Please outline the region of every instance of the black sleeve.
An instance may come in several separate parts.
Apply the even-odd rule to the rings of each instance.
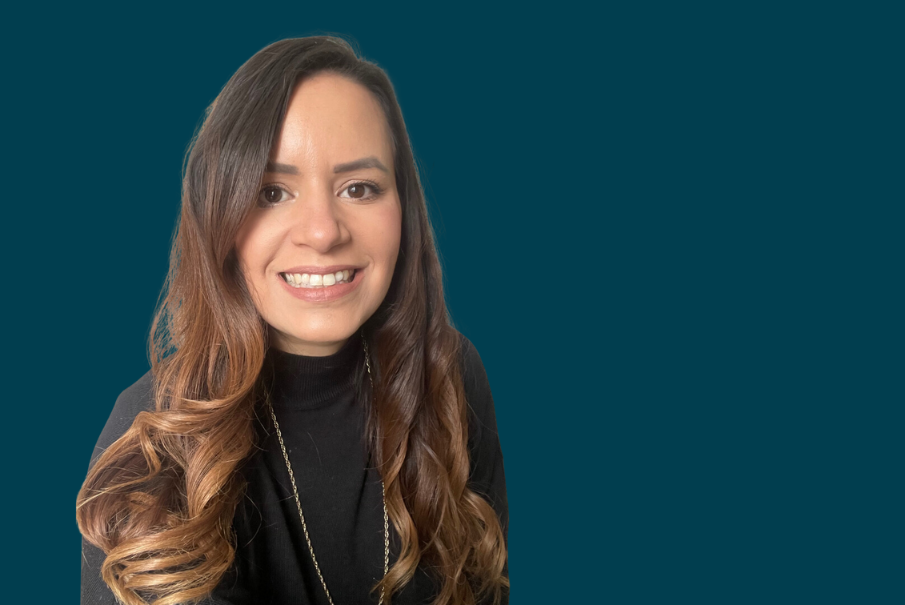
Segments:
[[[128,430],[137,414],[143,410],[152,410],[154,405],[152,393],[152,375],[149,371],[119,395],[96,444],[89,463],[89,470],[105,450]],[[101,566],[106,556],[105,552],[82,538],[81,577],[81,605],[117,605],[117,600],[100,575]]]
[[[469,404],[469,448],[471,456],[469,488],[486,498],[496,512],[500,520],[506,544],[508,550],[508,506],[503,457],[497,426],[494,403],[487,375],[479,353],[469,339],[463,335],[464,380],[467,400]],[[504,592],[503,605],[508,605],[509,596]],[[508,577],[508,559],[503,573]]]
[[[113,594],[100,576],[100,569],[105,557],[105,553],[82,538],[81,587],[81,605],[118,605]]]
[[[153,376],[150,370],[120,394],[102,431],[96,445],[89,464],[89,470],[105,450],[128,430],[139,412],[154,410]],[[106,556],[103,551],[82,538],[81,585],[81,605],[118,605],[116,598],[100,575],[101,566]],[[229,572],[219,588],[213,592],[206,605],[234,605],[242,601],[233,601],[223,594],[223,586],[231,586],[231,594],[240,594],[243,588],[229,581]]]

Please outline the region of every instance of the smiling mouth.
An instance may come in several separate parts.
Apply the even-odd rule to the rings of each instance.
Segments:
[[[279,273],[280,276],[286,283],[295,288],[314,289],[331,287],[335,285],[351,283],[354,279],[359,269],[353,269],[351,270],[345,270],[330,274],[321,275],[317,274],[295,274]]]

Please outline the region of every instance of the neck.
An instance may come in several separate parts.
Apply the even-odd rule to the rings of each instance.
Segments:
[[[272,383],[272,401],[275,408],[315,408],[327,405],[334,401],[342,394],[353,387],[357,370],[364,366],[364,350],[360,332],[356,332],[334,353],[326,355],[303,355],[273,347],[268,351],[266,370],[271,373]]]

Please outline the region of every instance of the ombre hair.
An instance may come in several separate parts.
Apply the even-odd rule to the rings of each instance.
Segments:
[[[487,599],[497,604],[509,589],[506,542],[499,518],[486,500],[468,487],[469,467],[467,407],[458,333],[451,325],[443,293],[441,267],[411,146],[392,84],[381,67],[360,58],[349,43],[332,36],[280,40],[260,50],[234,74],[211,105],[185,156],[181,211],[170,254],[170,266],[148,339],[154,385],[154,410],[138,413],[130,428],[94,462],[77,497],[77,523],[85,539],[107,553],[100,574],[115,596],[127,605],[197,602],[209,595],[235,560],[234,514],[246,487],[239,467],[255,449],[254,417],[263,387],[262,370],[269,344],[268,328],[254,304],[237,259],[234,244],[238,230],[253,209],[272,146],[281,127],[292,91],[302,80],[321,71],[347,77],[368,89],[383,109],[392,139],[397,187],[402,208],[401,244],[393,278],[383,303],[361,328],[371,347],[374,389],[358,375],[359,391],[367,411],[366,440],[385,485],[387,512],[402,541],[400,557],[371,592],[386,589],[386,603],[411,580],[420,563],[438,579],[437,605],[469,605]]]

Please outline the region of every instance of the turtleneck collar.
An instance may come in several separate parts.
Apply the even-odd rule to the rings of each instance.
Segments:
[[[308,356],[290,353],[271,347],[267,353],[267,367],[272,373],[272,394],[274,407],[288,409],[314,409],[327,406],[349,391],[353,389],[355,371],[359,363],[364,363],[364,354],[360,331],[356,331],[335,354],[324,356]]]

